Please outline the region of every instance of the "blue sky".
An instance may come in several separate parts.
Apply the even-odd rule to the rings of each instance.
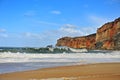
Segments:
[[[40,47],[50,45],[50,44],[55,45],[58,38],[60,38],[66,36],[71,36],[71,37],[87,35],[88,34],[95,33],[97,28],[98,28],[105,23],[108,22],[112,21],[117,18],[120,17],[120,0],[0,0],[0,46],[4,46],[21,47]]]

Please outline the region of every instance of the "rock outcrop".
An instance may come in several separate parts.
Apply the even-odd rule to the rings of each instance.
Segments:
[[[96,36],[96,34],[91,34],[91,35],[79,37],[73,37],[75,38],[68,37],[64,37],[58,40],[57,41],[56,47],[57,46],[65,46],[73,48],[81,48],[94,49],[95,48],[95,44],[96,40],[95,42]]]
[[[87,36],[77,37],[72,38],[70,37],[64,37],[57,40],[57,42],[56,46],[65,46],[73,48],[79,48],[94,49],[111,49],[111,50],[115,49],[120,50],[120,18],[116,19],[115,21],[104,24],[102,27],[98,28],[96,34],[92,34]]]
[[[115,36],[114,41],[115,43],[114,46],[115,44],[114,49],[116,50],[120,50],[120,33],[119,33]]]
[[[99,49],[116,49],[116,46],[118,46],[118,43],[120,38],[118,37],[120,37],[119,32],[120,34],[120,18],[116,19],[115,21],[104,24],[102,27],[98,28],[96,35],[96,48]]]

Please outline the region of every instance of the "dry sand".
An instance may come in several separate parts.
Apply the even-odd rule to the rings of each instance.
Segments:
[[[30,71],[18,72],[11,73],[5,74],[0,74],[0,80],[120,80],[120,63],[98,63],[100,64],[95,64],[79,65],[70,66],[58,67],[50,68],[35,70]]]

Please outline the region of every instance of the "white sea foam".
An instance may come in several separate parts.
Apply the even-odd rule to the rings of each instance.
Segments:
[[[81,61],[85,62],[85,61],[89,62],[90,60],[94,62],[96,62],[93,60],[97,59],[101,61],[104,61],[101,59],[105,58],[103,59],[107,59],[107,61],[112,61],[112,59],[114,59],[119,62],[120,62],[120,51],[111,51],[113,52],[101,53],[102,52],[96,53],[71,53],[67,54],[69,53],[61,54],[49,54],[51,53],[46,54],[42,54],[38,53],[40,54],[25,53],[14,53],[8,52],[0,53],[0,63],[4,63],[17,62],[83,62]]]

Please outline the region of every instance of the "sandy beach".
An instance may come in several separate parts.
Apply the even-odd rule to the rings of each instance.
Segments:
[[[92,64],[80,65],[66,66],[60,67],[48,68],[36,70],[27,71],[21,72],[17,72],[4,74],[0,74],[0,80],[120,80],[120,63],[98,63],[96,64]]]

